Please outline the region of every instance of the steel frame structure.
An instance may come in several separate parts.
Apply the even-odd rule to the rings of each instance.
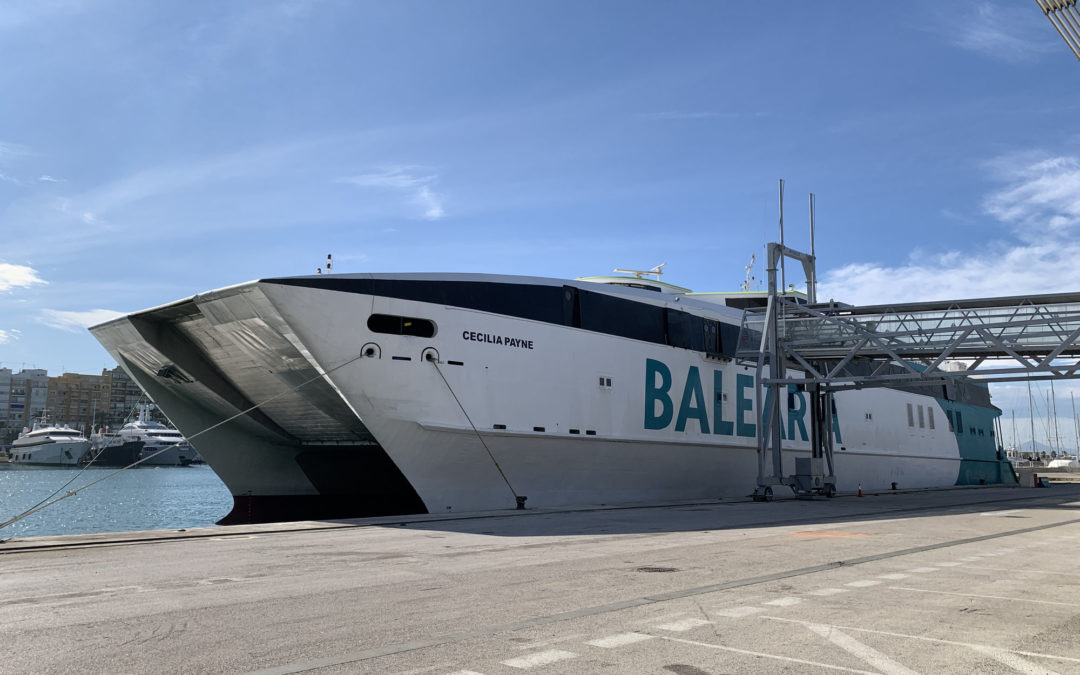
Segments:
[[[776,278],[778,264],[785,256],[801,261],[809,279],[815,279],[815,257],[772,242],[768,246],[769,297],[767,306],[744,311],[736,359],[756,366],[759,386],[757,398],[759,469],[755,499],[771,500],[773,486],[788,485],[799,495],[834,494],[836,481],[832,457],[832,393],[846,389],[892,385],[954,384],[962,381],[993,382],[1080,378],[1080,293],[1005,297],[856,307],[837,303],[815,303],[813,284],[809,289],[809,304],[800,304],[791,296],[778,292]],[[789,385],[809,391],[812,423],[811,458],[797,458],[795,476],[782,475],[782,444],[780,403]]]

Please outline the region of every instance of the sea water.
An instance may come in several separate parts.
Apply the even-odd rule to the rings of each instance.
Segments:
[[[100,479],[106,479],[0,530],[0,540],[23,537],[159,529],[176,529],[209,526],[226,515],[232,507],[232,498],[226,487],[208,465],[182,467],[138,467],[121,471],[114,468],[95,468],[37,467],[0,464],[0,523],[5,522],[45,501],[49,501]]]

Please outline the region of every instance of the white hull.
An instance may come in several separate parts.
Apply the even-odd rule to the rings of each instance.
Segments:
[[[89,450],[91,443],[87,440],[82,441],[49,443],[27,446],[14,445],[11,449],[11,463],[18,464],[67,466],[77,466]]]
[[[516,496],[526,496],[529,508],[745,496],[757,485],[756,421],[757,395],[751,369],[702,352],[568,325],[438,302],[311,287],[323,281],[257,282],[206,294],[159,311],[193,318],[175,326],[198,349],[188,353],[154,343],[155,337],[125,318],[97,327],[93,331],[188,437],[259,401],[259,410],[199,438],[199,451],[231,489],[237,501],[262,496],[302,504],[329,496],[340,511],[343,503],[393,483],[400,500],[387,510],[468,511],[514,508]],[[837,393],[836,476],[842,490],[929,487],[1012,480],[1010,470],[993,455],[992,420],[997,410],[893,389]],[[741,313],[685,297],[677,298],[578,283],[571,286],[587,293],[736,324]],[[785,474],[794,473],[794,457],[808,453],[807,398],[797,391],[781,404],[786,436]],[[396,334],[370,328],[371,314],[421,318],[438,327],[432,336]],[[556,286],[551,280],[469,276],[466,281]],[[377,514],[379,505],[368,500],[362,510]],[[962,414],[961,433],[949,428]]]
[[[378,343],[381,358],[362,358],[328,376],[406,476],[431,512],[511,508],[515,503],[507,482],[534,507],[744,496],[757,485],[756,435],[737,436],[737,387],[722,385],[722,420],[732,424],[732,434],[701,433],[699,421],[690,419],[684,429],[645,430],[641,422],[645,409],[645,359],[662,360],[673,373],[695,367],[702,373],[721,371],[724,384],[754,375],[752,369],[689,352],[596,334],[422,303],[273,286],[269,296],[318,362],[328,368],[355,358],[363,344]],[[837,449],[838,489],[954,486],[962,455],[935,399],[886,389],[837,394],[837,409],[852,413],[839,418],[842,442]],[[441,328],[432,340],[375,334],[358,327],[325,330],[335,317],[349,316],[354,305],[371,304],[375,312],[432,318]],[[481,325],[489,335],[529,335],[534,349],[505,349],[461,337],[462,327]],[[937,409],[935,430],[908,428],[903,415],[908,402]],[[786,457],[786,473],[794,473],[793,457],[810,453],[796,426],[796,439]],[[677,407],[685,378],[672,377],[672,407]],[[443,363],[437,367],[420,357],[427,348],[436,348]],[[743,413],[744,430],[754,423],[753,409]],[[599,388],[599,377],[612,378],[611,388]],[[756,392],[747,387],[743,397],[753,400]],[[874,424],[858,424],[868,412]],[[394,355],[412,357],[411,361],[393,360]],[[701,387],[708,399],[711,382]]]
[[[164,450],[160,447],[145,445],[139,457],[148,457],[141,465],[146,466],[187,466],[193,461],[195,453],[189,444],[165,446]]]

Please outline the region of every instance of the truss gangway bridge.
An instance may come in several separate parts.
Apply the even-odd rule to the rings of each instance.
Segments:
[[[834,302],[816,303],[814,284],[809,282],[807,295],[777,292],[776,267],[787,257],[801,262],[809,280],[815,279],[815,257],[772,242],[768,249],[769,299],[766,307],[746,310],[742,321],[737,360],[756,366],[758,380],[769,393],[768,401],[782,401],[781,392],[794,385],[810,393],[811,457],[796,459],[795,476],[783,476],[781,461],[782,442],[780,405],[763,406],[760,386],[757,399],[759,468],[755,499],[771,500],[773,485],[788,485],[799,495],[834,494],[836,481],[832,458],[832,394],[839,390],[877,386],[940,385],[945,387],[964,381],[991,382],[1080,378],[1080,293],[1005,297],[868,306],[851,306]]]

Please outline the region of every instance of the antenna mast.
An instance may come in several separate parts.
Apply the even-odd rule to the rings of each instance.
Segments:
[[[749,263],[745,268],[746,272],[744,281],[742,285],[742,290],[745,292],[749,292],[751,287],[751,282],[756,279],[750,274],[756,258],[756,254],[752,254]]]
[[[815,227],[815,197],[814,193],[809,193],[809,200],[810,232],[811,257],[815,262],[811,269],[810,277],[807,281],[807,287],[808,301],[811,305],[816,303],[816,288],[817,282],[816,275]]]
[[[785,245],[784,238],[783,211],[784,182],[783,179],[779,179],[779,215],[780,245],[783,249]],[[781,293],[785,293],[787,289],[786,280],[786,274],[785,259],[782,255],[780,259],[781,283]]]

